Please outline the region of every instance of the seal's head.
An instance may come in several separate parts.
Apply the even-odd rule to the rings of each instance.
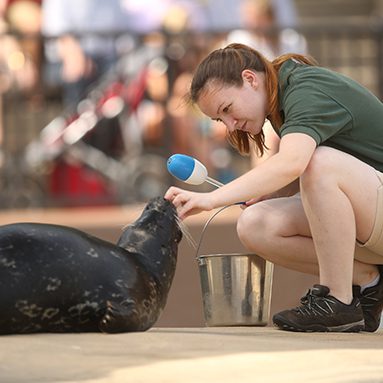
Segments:
[[[182,240],[182,232],[179,226],[179,221],[175,206],[169,201],[161,197],[155,197],[148,202],[139,218],[130,225],[126,226],[117,244],[132,254],[135,254],[138,260],[151,270],[155,278],[159,281],[164,281],[171,282],[172,278],[165,278],[165,275],[169,276],[174,274],[177,258],[178,243]]]
[[[148,226],[153,228],[153,220],[156,225],[154,229],[157,233],[159,229],[171,230],[171,239],[174,239],[178,244],[182,238],[182,233],[179,226],[178,222],[178,217],[177,212],[175,206],[171,202],[167,200],[162,197],[157,197],[150,200],[146,206],[140,218],[136,223],[137,224],[144,225],[148,230]]]

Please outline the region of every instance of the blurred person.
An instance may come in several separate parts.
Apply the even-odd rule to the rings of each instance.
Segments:
[[[65,112],[71,115],[76,113],[79,102],[102,75],[113,67],[117,59],[117,53],[114,32],[119,28],[126,25],[121,8],[121,1],[83,0],[79,1],[69,0],[44,0],[42,6],[42,33],[45,40],[44,50],[45,56],[45,63],[43,77],[46,88],[59,90]],[[94,171],[64,153],[60,157],[56,158],[52,164],[49,182],[50,191],[56,202],[65,205],[74,205],[95,204],[100,200],[109,202],[114,199],[101,177]],[[94,129],[90,138],[91,143],[104,151],[115,153],[116,149],[113,144],[116,131],[116,124],[112,121],[108,125],[103,124]]]
[[[231,30],[239,28],[241,25],[241,19],[240,10],[243,0],[209,0],[207,1],[203,0],[195,2],[195,3],[199,4],[201,12],[203,15],[203,25],[200,26],[200,30],[208,33],[221,34],[227,34]]]
[[[16,0],[12,1],[8,0],[0,0],[0,146],[3,146],[4,137],[3,116],[3,103],[5,94],[16,94],[24,99],[28,102],[28,107],[30,100],[34,101],[37,97],[36,90],[39,84],[39,73],[40,41],[39,37],[40,25],[40,19],[39,6],[38,2],[25,0],[24,5],[16,11]],[[16,21],[19,17],[23,17],[23,24]],[[0,161],[2,165],[5,159],[2,152]],[[29,10],[28,14],[25,13],[25,9]]]
[[[84,91],[103,73],[112,67],[117,58],[115,36],[111,35],[122,27],[127,27],[120,0],[115,0],[106,2],[101,0],[84,0],[80,1],[70,0],[44,0],[42,6],[42,32],[47,41],[45,49],[47,63],[46,82],[62,83],[64,88],[64,106],[74,106],[84,95]]]
[[[279,55],[286,53],[294,53],[303,54],[307,53],[307,40],[293,28],[282,24],[277,16],[276,4],[270,0],[243,0],[241,7],[241,11],[242,29],[235,30],[228,35],[227,42],[239,42],[251,46],[259,51],[269,59],[273,59]],[[294,18],[290,24],[296,23]],[[286,20],[282,21],[287,24]]]
[[[297,9],[295,4],[295,0],[269,0],[273,7],[277,24],[282,28],[296,28],[298,25],[298,20]]]
[[[63,106],[67,113],[75,115],[81,100],[87,97],[90,91],[109,81],[110,73],[112,78],[116,72],[132,66],[130,59],[132,51],[139,49],[142,41],[146,43],[144,35],[160,30],[162,19],[168,0],[157,1],[151,0],[109,0],[44,0],[42,8],[42,32],[46,42],[45,47],[46,67],[44,78],[46,84],[63,90]],[[103,181],[93,171],[72,159],[63,157],[55,162],[59,173],[53,176],[53,186],[56,194],[64,193],[80,195],[82,201],[87,201],[86,194],[97,188],[104,195],[104,187],[94,185]],[[117,117],[99,120],[96,127],[83,138],[84,141],[114,158],[122,158],[125,154],[125,137],[128,129],[125,125],[134,121],[126,119],[122,125],[122,120]],[[140,124],[144,124],[149,128],[144,132],[150,141],[156,139],[156,130],[163,118],[163,114],[157,107],[145,102],[137,105],[137,116],[141,120],[131,129],[140,128]],[[158,85],[161,77],[155,69],[148,71],[148,83]],[[60,173],[71,174],[72,189],[64,182],[60,182]],[[135,136],[142,135],[142,131],[134,132]],[[144,68],[136,67],[137,73]],[[106,200],[114,198],[106,195]],[[137,57],[132,54],[133,60]],[[132,135],[126,139],[132,139]],[[72,168],[72,172],[67,169]]]
[[[202,29],[205,23],[204,15],[199,13],[202,9],[198,8],[187,7],[192,3],[176,2],[167,12],[164,19],[163,26],[166,33],[169,34],[168,45],[168,56],[172,65],[171,68],[170,90],[168,99],[166,103],[166,108],[170,130],[170,152],[187,154],[198,158],[206,163],[205,151],[202,132],[200,128],[201,118],[201,114],[193,111],[190,106],[184,103],[183,97],[189,86],[191,79],[191,73],[192,69],[196,63],[197,50],[193,44],[193,38],[191,34],[185,39],[185,33],[199,31]]]
[[[178,75],[174,83],[172,93],[169,99],[167,107],[172,127],[171,152],[187,154],[199,158],[202,162],[207,163],[208,159],[206,156],[207,152],[204,141],[203,126],[203,116],[184,102],[184,96],[186,91],[189,87],[191,80],[192,74],[186,71]]]
[[[24,58],[25,65],[21,72],[23,73],[23,87],[27,92],[30,99],[33,105],[39,105],[41,97],[41,77],[42,55],[42,43],[40,35],[41,31],[41,0],[7,0],[5,16],[8,23],[10,32],[15,33],[15,37],[18,41],[19,46]]]
[[[240,15],[240,5],[243,0],[196,0],[170,0],[168,4],[168,8],[166,12],[165,23],[165,29],[171,30],[175,33],[182,31],[188,31],[194,33],[215,33],[213,34],[226,33],[234,28],[238,28],[241,24]]]
[[[219,42],[226,38],[227,34],[231,29],[239,27],[241,23],[239,9],[242,0],[238,1],[227,0],[221,1],[185,1],[175,1],[178,12],[169,12],[165,21],[165,28],[171,31],[171,36],[185,36],[175,38],[171,46],[176,46],[178,56],[175,61],[173,67],[175,75],[171,83],[171,91],[167,106],[172,136],[171,149],[173,153],[183,153],[197,158],[204,163],[210,174],[222,182],[226,182],[234,177],[233,158],[236,154],[229,147],[225,138],[225,131],[222,126],[209,120],[195,108],[185,103],[184,96],[190,84],[193,70],[205,53],[209,51]]]
[[[1,87],[3,93],[11,88],[23,91],[28,91],[34,87],[38,81],[39,61],[39,41],[38,37],[40,29],[40,20],[39,5],[37,1],[24,1],[21,8],[15,9],[17,1],[1,0],[0,10],[1,16],[1,31],[0,58],[2,73],[2,82]],[[23,23],[19,23],[19,17],[23,17]],[[28,14],[24,13],[27,8]]]
[[[84,90],[104,73],[112,68],[118,59],[131,49],[132,44],[145,43],[145,36],[162,30],[164,18],[174,0],[83,0],[79,2],[75,0],[44,0],[42,9],[43,13],[42,31],[48,42],[46,46],[46,58],[48,63],[56,64],[56,71],[52,73],[57,75],[57,66],[61,71],[61,76],[68,93],[64,98],[67,104],[73,104],[82,96]],[[54,78],[48,69],[47,76],[47,81]]]

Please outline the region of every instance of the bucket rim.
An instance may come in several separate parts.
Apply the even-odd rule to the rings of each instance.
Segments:
[[[196,258],[198,259],[203,258],[225,257],[256,257],[260,258],[260,256],[254,253],[217,253],[215,254],[208,254],[200,255]]]

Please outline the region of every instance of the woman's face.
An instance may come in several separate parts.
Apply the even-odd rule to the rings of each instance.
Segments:
[[[215,121],[222,121],[230,133],[236,130],[241,130],[256,135],[260,133],[264,124],[268,112],[267,97],[265,86],[265,77],[263,73],[247,70],[242,71],[243,85],[239,87],[235,86],[228,86],[213,80],[206,85],[199,98],[197,104],[201,111]]]

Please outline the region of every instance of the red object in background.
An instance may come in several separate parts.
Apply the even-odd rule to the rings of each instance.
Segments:
[[[51,198],[63,206],[91,206],[110,205],[116,203],[115,198],[110,188],[102,178],[94,171],[81,164],[69,164],[60,160],[54,163],[52,172],[50,178],[50,190]]]

